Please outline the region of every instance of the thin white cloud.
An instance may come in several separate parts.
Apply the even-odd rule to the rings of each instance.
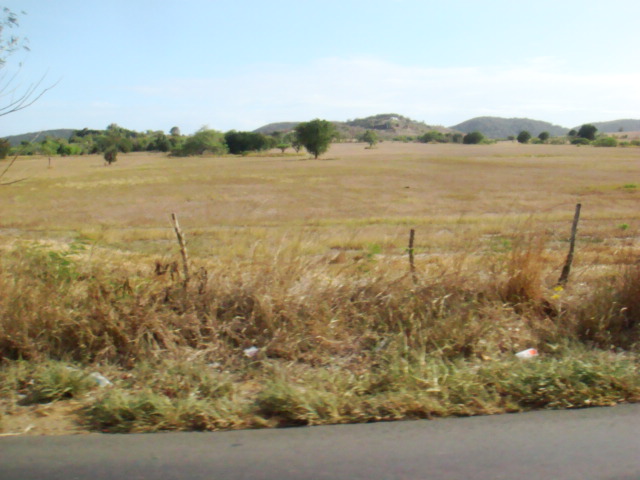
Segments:
[[[132,88],[137,95],[158,98],[175,116],[175,109],[190,113],[194,126],[209,123],[215,128],[254,128],[271,121],[306,120],[317,117],[340,120],[384,112],[396,112],[432,124],[450,125],[480,115],[534,118],[572,127],[583,122],[640,116],[640,73],[578,73],[569,71],[562,60],[554,57],[540,57],[509,67],[475,67],[435,68],[401,65],[374,58],[326,58],[303,65],[262,65],[244,73],[207,79],[180,79]],[[190,119],[179,118],[183,124]]]

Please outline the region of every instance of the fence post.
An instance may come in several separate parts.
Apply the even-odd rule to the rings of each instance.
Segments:
[[[410,233],[408,251],[409,256],[410,270],[414,284],[417,283],[417,279],[415,270],[414,255],[414,248],[415,230],[411,228]]]
[[[180,228],[176,214],[172,212],[171,216],[173,225],[178,241],[183,262],[184,285],[186,289],[189,280],[188,256],[184,236]]]
[[[558,285],[562,286],[566,285],[569,276],[574,254],[575,242],[577,232],[577,228],[580,215],[581,208],[581,204],[579,202],[576,206],[572,227],[571,232],[569,251],[566,260],[560,277],[558,281]]]

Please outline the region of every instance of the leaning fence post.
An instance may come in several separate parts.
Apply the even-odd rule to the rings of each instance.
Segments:
[[[172,212],[171,216],[173,225],[178,241],[183,262],[184,284],[185,288],[187,286],[189,279],[188,256],[184,236],[180,228],[176,214]]]
[[[571,232],[569,251],[560,277],[558,281],[558,285],[563,286],[567,283],[573,259],[577,229],[581,209],[581,205],[579,202],[576,206],[572,227]]]
[[[417,283],[417,279],[415,271],[414,254],[414,248],[415,230],[411,229],[410,231],[408,251],[409,256],[410,270],[412,277],[414,283]]]

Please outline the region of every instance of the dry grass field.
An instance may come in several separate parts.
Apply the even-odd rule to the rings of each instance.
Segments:
[[[0,188],[0,410],[0,430],[10,431],[60,410],[78,419],[73,428],[107,431],[214,429],[385,420],[609,404],[640,399],[638,348],[640,344],[640,209],[640,149],[537,145],[434,145],[385,142],[370,150],[362,144],[336,144],[318,161],[302,155],[172,158],[154,154],[124,154],[109,168],[96,156],[54,158],[50,169],[46,158],[19,158],[10,176],[26,180]],[[556,287],[567,251],[575,203],[583,204],[575,259],[568,285]],[[176,212],[187,240],[191,278],[186,286],[181,274],[180,253],[169,217]],[[410,230],[415,228],[415,275],[410,275],[406,249]],[[114,386],[98,390],[87,374],[96,370],[113,379]],[[515,351],[535,346],[541,356],[530,362],[516,360]]]
[[[636,207],[640,188],[639,148],[582,148],[571,146],[522,145],[511,143],[483,146],[405,144],[388,142],[368,151],[360,144],[335,144],[325,157],[315,161],[304,156],[197,158],[176,159],[158,155],[124,155],[111,167],[104,167],[99,156],[55,158],[51,170],[43,158],[19,160],[12,173],[17,177],[27,177],[26,181],[1,190],[0,217],[4,237],[71,238],[82,235],[102,246],[117,246],[129,251],[171,253],[173,236],[168,215],[175,211],[200,256],[220,256],[230,247],[233,254],[259,240],[280,243],[283,236],[304,241],[319,253],[330,247],[338,248],[377,243],[390,250],[404,248],[409,227],[416,227],[419,248],[456,248],[460,239],[482,243],[484,236],[511,234],[527,224],[565,239],[576,202],[582,202],[584,211],[581,233],[592,242],[620,245],[636,236],[640,213]]]

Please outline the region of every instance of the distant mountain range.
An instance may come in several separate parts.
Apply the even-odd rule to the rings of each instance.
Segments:
[[[618,132],[636,132],[640,131],[640,120],[632,119],[620,119],[622,120],[617,120],[605,122],[589,122],[593,125],[597,127],[599,132],[611,133]],[[574,127],[577,129],[578,127]]]
[[[431,126],[397,114],[382,114],[373,116],[344,122],[333,122],[345,138],[355,138],[368,129],[376,130],[380,138],[392,138],[402,136],[419,136],[428,131],[436,130],[444,133],[453,132],[469,133],[475,131],[479,131],[487,137],[494,139],[506,138],[517,135],[524,130],[537,137],[541,132],[546,131],[552,136],[562,136],[567,134],[571,129],[543,121],[523,118],[477,117],[447,128],[440,126]],[[640,120],[627,119],[604,122],[589,122],[598,128],[598,132],[611,133],[623,131],[640,131]],[[299,122],[280,122],[266,125],[254,131],[267,134],[277,131],[284,132],[293,130]]]
[[[526,130],[535,137],[545,130],[552,136],[559,136],[566,135],[570,129],[547,122],[525,118],[477,117],[450,127],[434,126],[393,113],[376,115],[344,122],[333,122],[343,138],[356,138],[367,130],[375,130],[381,139],[389,139],[401,137],[416,137],[433,130],[445,133],[452,132],[469,133],[473,131],[479,131],[489,138],[498,139],[518,135],[521,131]],[[76,129],[58,129],[39,132],[35,132],[5,137],[12,146],[18,145],[23,141],[38,141],[48,137],[68,139]],[[606,133],[629,132],[640,132],[640,119],[622,119],[605,122],[587,122],[597,127],[599,132]],[[285,132],[293,130],[299,122],[280,122],[268,124],[253,131],[268,134],[278,131]]]
[[[54,130],[49,130],[38,132],[34,132],[4,137],[13,146],[19,145],[22,141],[35,142],[43,140],[48,137],[57,138],[63,138],[68,139],[76,129],[56,129]]]
[[[360,119],[348,120],[345,122],[334,121],[333,123],[343,138],[356,138],[362,134],[367,130],[375,130],[379,137],[383,139],[390,139],[398,137],[407,136],[415,137],[434,130],[445,133],[454,131],[442,126],[435,126],[426,124],[394,113],[376,115]],[[266,125],[255,130],[255,132],[269,134],[277,131],[282,132],[292,131],[300,122],[279,122]]]
[[[469,133],[474,131],[478,131],[482,133],[487,137],[495,139],[504,138],[511,136],[516,136],[523,131],[527,131],[534,136],[538,136],[541,132],[546,131],[552,136],[560,136],[565,135],[569,132],[568,128],[555,125],[547,122],[525,118],[478,117],[466,121],[451,127],[451,128],[464,133]]]

